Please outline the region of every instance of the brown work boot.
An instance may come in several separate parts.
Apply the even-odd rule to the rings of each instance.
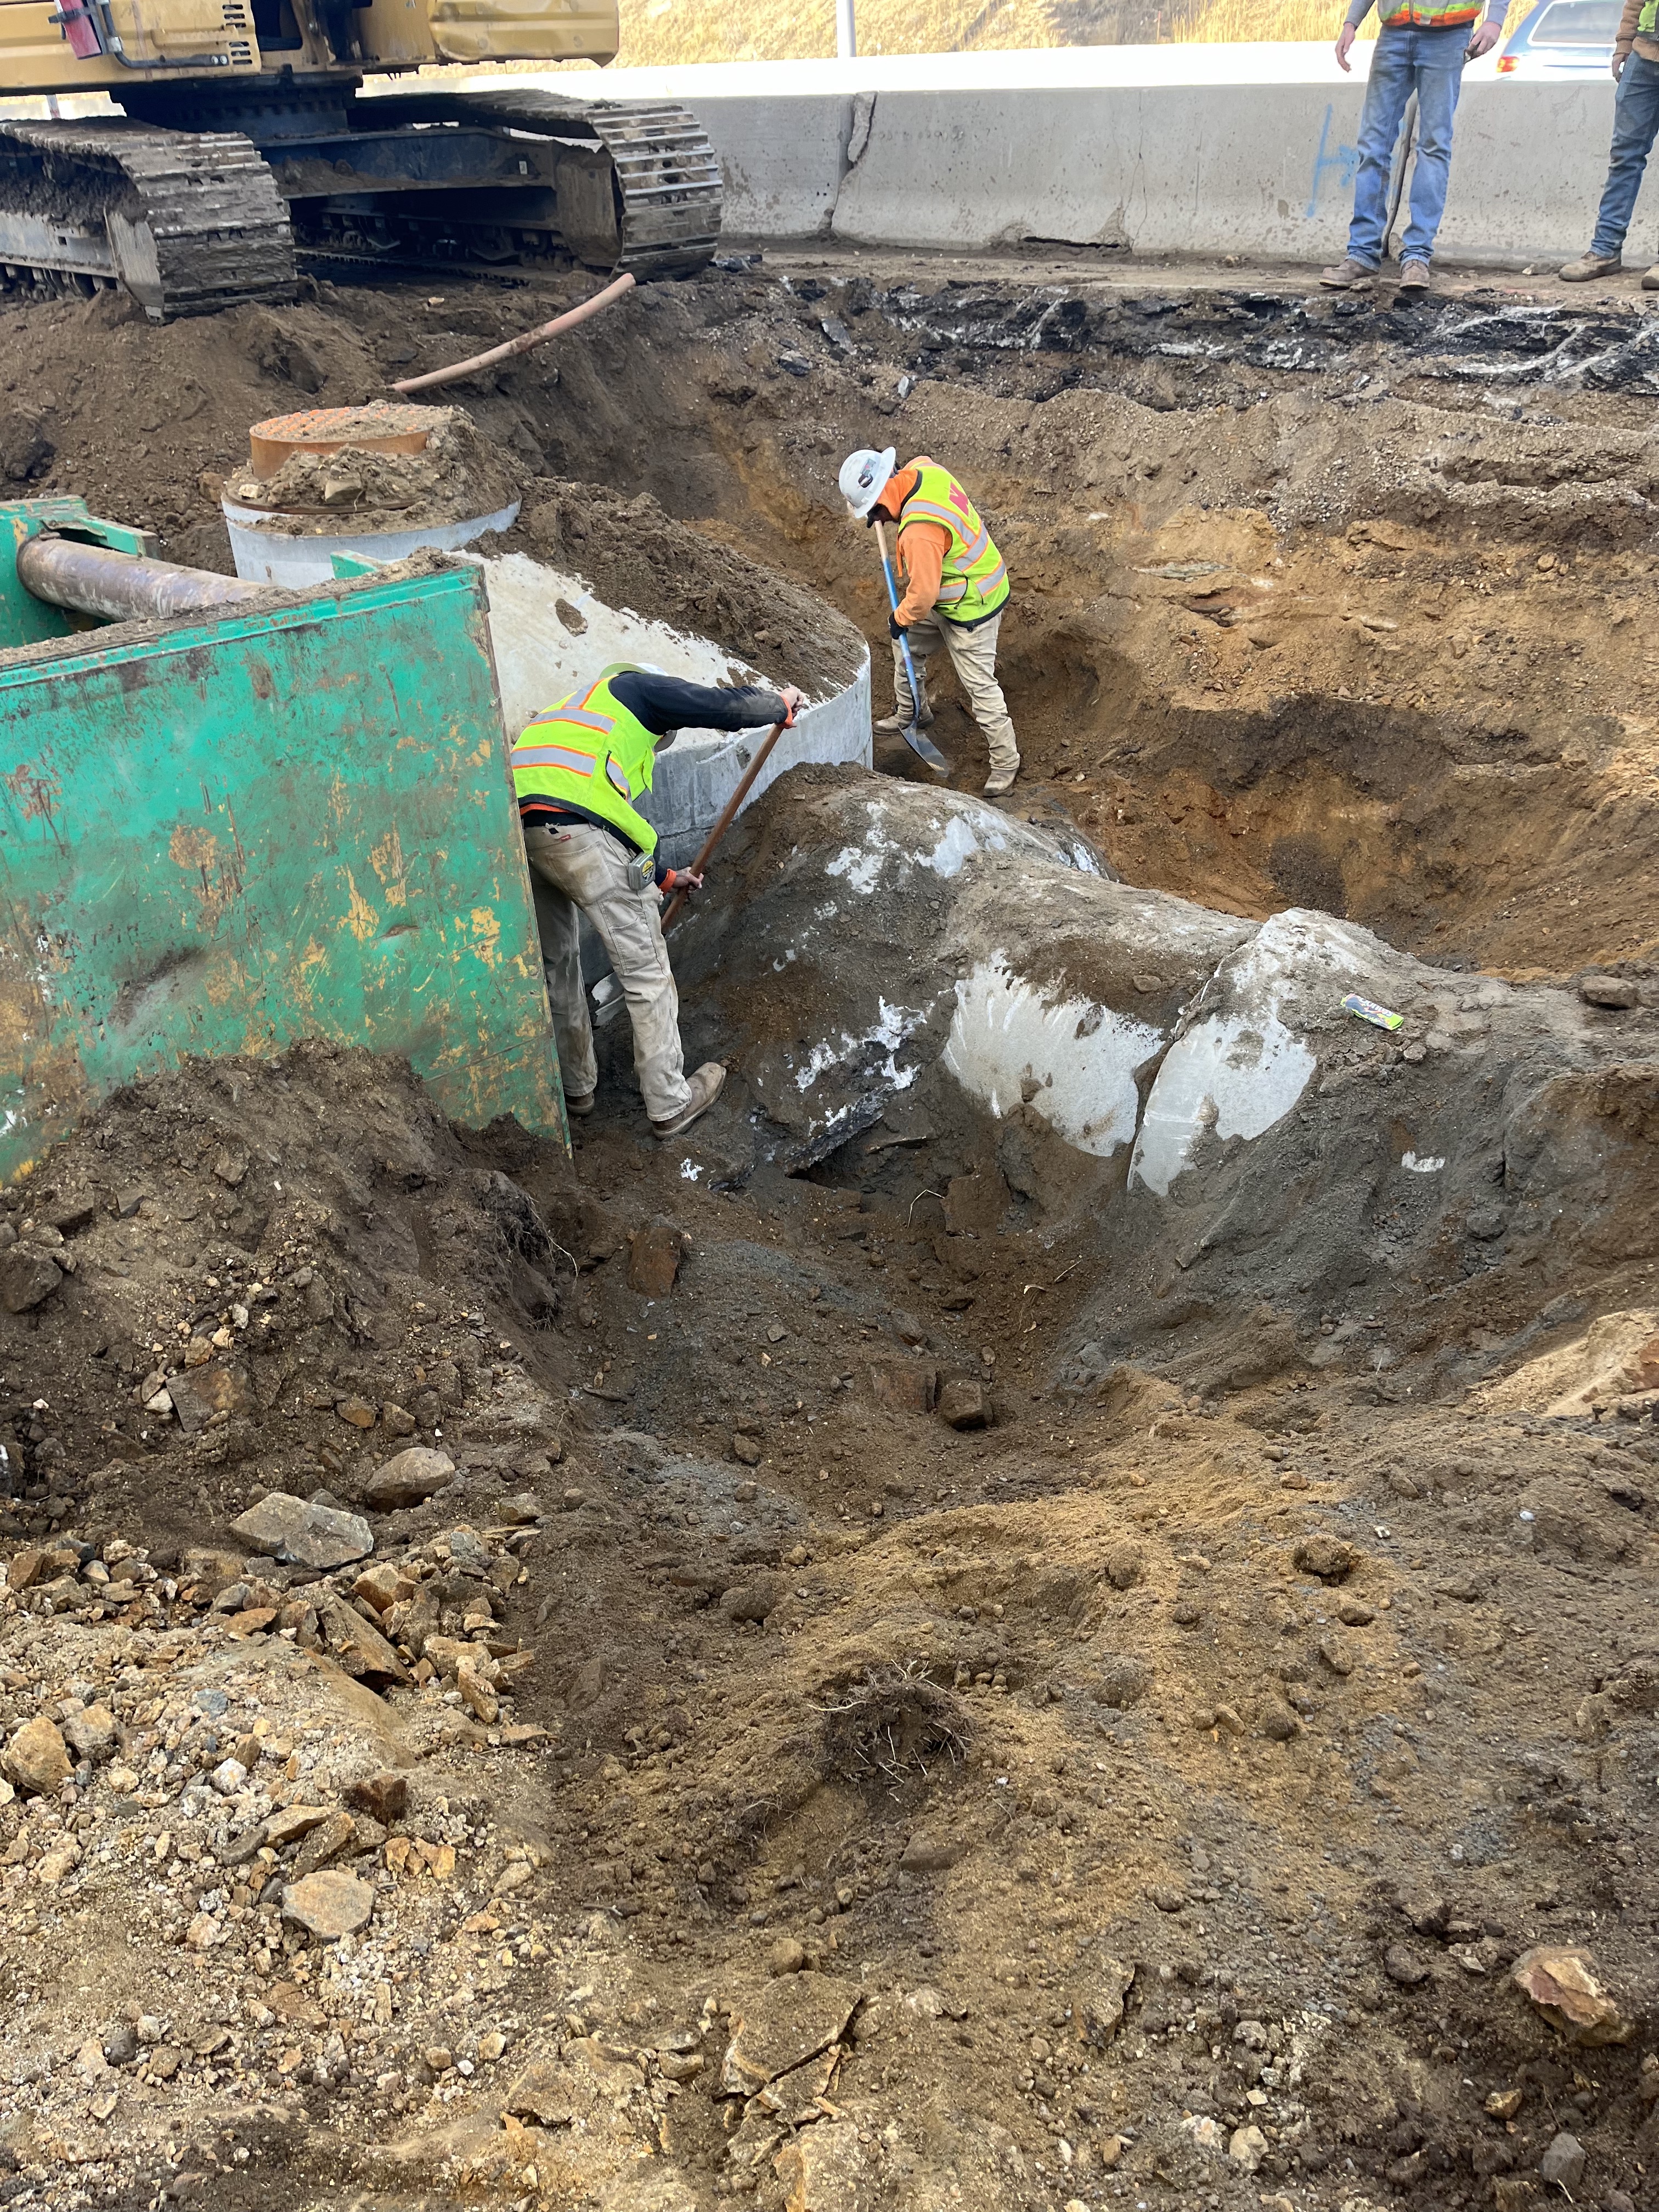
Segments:
[[[1413,258],[1406,262],[1402,266],[1397,287],[1399,295],[1420,296],[1427,294],[1431,287],[1431,270],[1427,261]]]
[[[1588,282],[1619,272],[1622,265],[1621,254],[1599,255],[1591,251],[1559,268],[1558,274],[1562,281],[1569,283]]]
[[[691,1095],[686,1105],[672,1116],[661,1120],[653,1120],[651,1125],[655,1137],[664,1140],[674,1138],[695,1123],[714,1103],[725,1082],[726,1071],[721,1064],[713,1062],[702,1065],[688,1079]]]
[[[912,726],[912,717],[896,711],[876,721],[873,726],[879,731],[888,732],[897,732]],[[933,711],[930,707],[924,706],[915,720],[915,726],[925,728],[932,726],[935,718]]]
[[[1338,264],[1322,270],[1320,282],[1327,289],[1356,290],[1370,289],[1377,272],[1350,257],[1345,257]]]
[[[1013,788],[1019,772],[1020,763],[1018,759],[1010,766],[994,766],[982,789],[983,796],[994,799],[1005,795]]]
[[[574,1117],[585,1117],[595,1111],[596,1092],[573,1095],[566,1091],[564,1100],[567,1115]]]
[[[1645,272],[1641,281],[1642,289],[1650,291],[1659,291],[1659,264],[1656,264]]]

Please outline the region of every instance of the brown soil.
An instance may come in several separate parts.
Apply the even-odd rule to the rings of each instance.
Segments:
[[[1255,1296],[1206,1312],[1201,1356],[1181,1352],[1182,1260],[1168,1255],[1163,1310],[1110,1372],[1080,1382],[1061,1356],[1115,1292],[1111,1241],[1009,1185],[1006,1127],[873,1131],[801,1176],[754,1166],[743,1081],[687,1149],[644,1140],[617,1031],[573,1166],[511,1130],[452,1131],[399,1070],[318,1049],[160,1079],[116,1098],[3,1205],[26,1248],[61,1221],[76,1269],[42,1308],[3,1319],[11,1557],[55,1535],[147,1547],[156,1580],[106,1608],[77,1553],[0,1616],[5,1729],[106,1697],[123,1738],[65,1796],[0,1806],[0,2194],[40,2202],[453,2204],[831,2207],[1458,2208],[1542,2203],[1545,2147],[1569,2132],[1589,2154],[1572,2199],[1621,2211],[1650,2195],[1656,2134],[1652,1383],[1624,1369],[1582,1413],[1544,1414],[1607,1362],[1592,1322],[1655,1305],[1645,1216],[1530,1310],[1518,1258],[1501,1316],[1453,1301],[1444,1325],[1557,1358],[1538,1384],[1424,1403],[1328,1367]],[[841,453],[872,440],[947,459],[980,494],[1017,578],[1003,656],[1035,815],[1074,812],[1128,878],[1253,915],[1297,900],[1343,910],[1422,956],[1522,975],[1651,959],[1658,707],[1645,661],[1652,401],[1637,393],[1553,394],[1528,423],[1376,336],[1367,400],[1299,370],[1132,350],[1113,323],[1059,355],[1007,339],[1019,300],[993,297],[973,334],[831,264],[650,290],[464,402],[479,431],[537,472],[517,543],[805,683],[829,598],[884,650],[878,575],[833,495]],[[212,478],[240,465],[247,424],[299,400],[348,404],[548,314],[583,285],[366,291],[154,331],[102,302],[0,315],[0,466],[161,531],[169,558],[225,565]],[[459,1462],[452,1493],[376,1522],[377,1548],[439,1592],[439,1636],[501,1645],[491,1723],[442,1671],[325,1717],[326,1650],[290,1678],[327,1607],[304,1575],[255,1565],[244,1665],[180,1559],[270,1488],[357,1498],[408,1418]],[[336,1863],[386,1882],[356,1950],[314,1949],[273,1917],[296,1845],[261,1879],[210,1863],[236,1803],[199,1782],[258,1719],[311,1768],[256,1760],[269,1794],[337,1790],[325,1744],[409,1747],[411,1810],[386,1837],[356,1829]],[[1555,1942],[1586,1946],[1632,2033],[1601,2045],[1564,2036],[1510,1981],[1516,1956]],[[853,2019],[767,2103],[723,2094],[732,2031],[771,2008],[799,2034],[822,2006]],[[168,1373],[232,1372],[222,1418],[189,1437],[145,1410]],[[85,2045],[133,2014],[165,2019],[179,2070],[95,2066]],[[924,1408],[937,1376],[988,1390],[996,1425],[958,1434]],[[697,1057],[732,1042],[716,990],[687,992],[685,1030]],[[795,578],[759,606],[720,567],[727,544]],[[499,1572],[487,1626],[452,1539],[466,1526]],[[1630,1142],[1651,1141],[1651,1084],[1637,1066],[1619,1096]],[[506,2088],[532,2056],[554,2069],[544,2124]],[[935,732],[972,784],[984,761],[950,700]],[[674,1231],[684,1255],[672,1291],[634,1288]],[[544,1517],[527,1547],[503,1504],[527,1489]],[[456,1861],[406,1881],[400,1838]]]
[[[295,452],[270,478],[261,479],[248,471],[234,475],[228,486],[233,498],[251,507],[277,510],[277,517],[262,526],[281,533],[333,526],[333,517],[346,518],[338,526],[408,529],[469,520],[500,512],[521,495],[525,467],[479,433],[467,416],[446,409],[433,427],[425,450],[415,454],[390,453],[348,446],[332,453]]]
[[[553,568],[579,574],[605,604],[648,613],[653,619],[709,638],[779,681],[797,684],[812,696],[845,685],[856,675],[861,655],[858,640],[816,592],[744,551],[736,553],[690,526],[671,517],[649,493],[629,495],[612,487],[538,479],[512,531],[480,542],[479,550],[522,551]]]

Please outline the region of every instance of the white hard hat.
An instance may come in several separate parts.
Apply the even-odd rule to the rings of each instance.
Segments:
[[[838,486],[853,515],[860,518],[867,515],[896,470],[896,448],[890,447],[880,453],[864,448],[850,454],[841,467]]]

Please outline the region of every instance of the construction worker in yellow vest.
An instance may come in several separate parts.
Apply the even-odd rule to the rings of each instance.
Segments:
[[[1006,794],[1015,782],[1021,763],[1014,731],[995,672],[998,632],[1010,590],[1006,567],[967,492],[948,471],[924,455],[896,468],[896,449],[856,451],[843,463],[838,483],[852,514],[872,526],[879,520],[896,524],[900,599],[888,623],[894,641],[896,712],[876,725],[884,730],[902,730],[915,718],[925,728],[934,718],[925,696],[913,702],[900,639],[907,640],[923,692],[927,658],[943,643],[989,748],[990,772],[983,791],[990,798]]]
[[[795,688],[728,690],[696,684],[635,664],[606,666],[597,681],[547,709],[526,727],[510,755],[568,1111],[580,1117],[593,1111],[599,1073],[580,960],[578,909],[586,915],[602,940],[627,1003],[634,1036],[635,1068],[653,1132],[660,1139],[676,1138],[708,1109],[724,1083],[726,1068],[712,1061],[685,1076],[676,988],[659,921],[662,895],[701,886],[702,878],[663,866],[657,855],[657,833],[637,804],[651,788],[655,750],[684,727],[732,730],[793,720],[805,696]]]

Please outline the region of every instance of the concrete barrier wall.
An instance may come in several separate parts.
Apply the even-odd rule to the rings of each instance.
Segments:
[[[1323,262],[1341,253],[1350,211],[1363,85],[1143,86],[804,93],[764,97],[700,96],[691,70],[677,73],[676,95],[693,105],[720,151],[727,179],[726,231],[763,240],[830,236],[850,242],[977,251],[1030,240],[1119,246],[1143,255],[1170,252]],[[1605,173],[1614,99],[1611,79],[1572,86],[1467,81],[1460,106],[1451,186],[1437,251],[1443,260],[1502,267],[1574,255],[1587,245]],[[1648,255],[1654,194],[1638,210],[1631,258]]]

